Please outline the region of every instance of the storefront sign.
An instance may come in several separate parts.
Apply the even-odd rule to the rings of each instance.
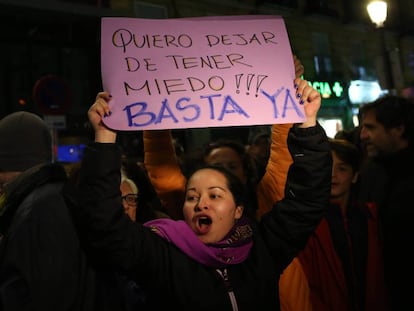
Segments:
[[[308,81],[310,85],[320,92],[322,98],[332,98],[332,97],[336,98],[340,98],[342,97],[344,92],[344,88],[341,83],[342,82],[336,81],[332,82],[324,81]]]

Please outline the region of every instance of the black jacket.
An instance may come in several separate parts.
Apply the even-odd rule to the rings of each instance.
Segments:
[[[54,164],[34,168],[24,172],[11,183],[7,193],[7,200],[0,217],[0,231],[2,235],[0,246],[0,311],[88,311],[100,309],[96,303],[101,304],[100,293],[104,288],[96,284],[102,284],[94,270],[87,263],[85,255],[81,248],[75,227],[61,193],[62,187],[66,180],[66,174],[62,166]]]
[[[233,290],[238,306],[238,310],[278,310],[278,279],[283,270],[305,244],[308,237],[318,224],[329,204],[331,173],[331,154],[325,133],[320,126],[307,129],[301,129],[294,126],[290,131],[288,143],[294,162],[289,171],[285,199],[277,203],[271,212],[263,217],[260,223],[254,230],[254,245],[247,260],[240,264],[228,267],[222,273],[227,274],[228,280],[224,281],[216,270],[197,263],[175,247],[152,232],[148,228],[129,220],[122,210],[119,190],[121,157],[119,149],[113,144],[94,144],[88,148],[85,153],[77,190],[68,187],[65,192],[72,209],[76,222],[80,224],[80,234],[86,242],[91,260],[104,263],[109,267],[113,267],[134,278],[148,293],[148,303],[155,310],[175,309],[180,310],[232,310],[229,290]]]
[[[414,302],[412,298],[414,273],[414,252],[408,251],[414,243],[414,228],[413,224],[414,216],[414,147],[410,146],[392,155],[378,159],[370,159],[360,174],[360,187],[359,200],[376,202],[379,208],[384,248],[384,264],[386,283],[390,292],[392,310],[414,310]],[[401,277],[409,281],[407,285],[401,281]]]

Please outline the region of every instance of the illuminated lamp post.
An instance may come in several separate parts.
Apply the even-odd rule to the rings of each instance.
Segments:
[[[384,83],[383,87],[391,93],[395,92],[393,80],[393,75],[390,62],[389,55],[386,43],[385,36],[384,23],[387,18],[387,1],[371,1],[367,6],[367,10],[372,23],[376,24],[376,28],[380,31],[381,45],[383,55],[383,61],[384,75],[383,79]]]

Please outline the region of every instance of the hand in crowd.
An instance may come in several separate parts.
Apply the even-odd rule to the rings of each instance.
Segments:
[[[103,118],[110,115],[110,109],[108,103],[110,99],[110,96],[108,92],[100,92],[97,96],[95,101],[88,111],[88,117],[91,124],[94,129],[95,133],[95,142],[106,143],[114,143],[116,140],[116,132],[108,128],[103,122]]]
[[[309,84],[307,80],[304,80],[300,78],[296,78],[294,82],[296,87],[296,95],[299,100],[303,103],[306,119],[299,127],[305,128],[315,126],[317,122],[317,113],[321,105],[321,98],[320,93],[316,90]]]

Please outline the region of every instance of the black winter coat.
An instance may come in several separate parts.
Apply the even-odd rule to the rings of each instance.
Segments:
[[[414,205],[413,201],[414,187],[414,146],[410,146],[397,153],[375,160],[369,160],[365,168],[360,172],[360,187],[359,200],[364,202],[371,201],[378,203],[384,250],[384,264],[386,283],[390,292],[392,310],[414,310],[414,302],[412,298],[414,273],[414,253],[410,250],[414,242]],[[408,285],[402,282],[402,278],[409,280]]]
[[[331,154],[325,133],[319,125],[313,128],[303,129],[292,127],[288,139],[288,143],[294,162],[289,171],[286,188],[285,199],[277,203],[271,212],[263,216],[259,225],[253,229],[254,244],[248,258],[241,264],[230,266],[218,273],[215,269],[201,265],[155,234],[148,228],[129,220],[122,209],[119,187],[120,177],[121,153],[116,145],[96,143],[88,147],[85,152],[77,190],[70,187],[64,190],[71,207],[75,221],[80,224],[80,234],[88,246],[88,252],[92,261],[101,262],[130,276],[148,292],[148,304],[155,310],[275,310],[279,307],[278,290],[278,279],[283,270],[306,243],[308,237],[315,229],[329,204],[331,176]],[[232,308],[231,296],[236,300],[239,309]]]
[[[24,172],[11,183],[12,189],[8,192],[6,205],[2,209],[2,213],[0,217],[0,231],[2,235],[0,246],[0,311],[76,311],[109,310],[99,308],[103,305],[110,306],[108,302],[102,301],[103,291],[108,292],[105,288],[106,276],[97,274],[87,263],[86,257],[81,247],[73,222],[61,193],[62,187],[66,180],[66,174],[62,166],[55,164],[46,165]],[[121,308],[112,308],[117,311]]]

